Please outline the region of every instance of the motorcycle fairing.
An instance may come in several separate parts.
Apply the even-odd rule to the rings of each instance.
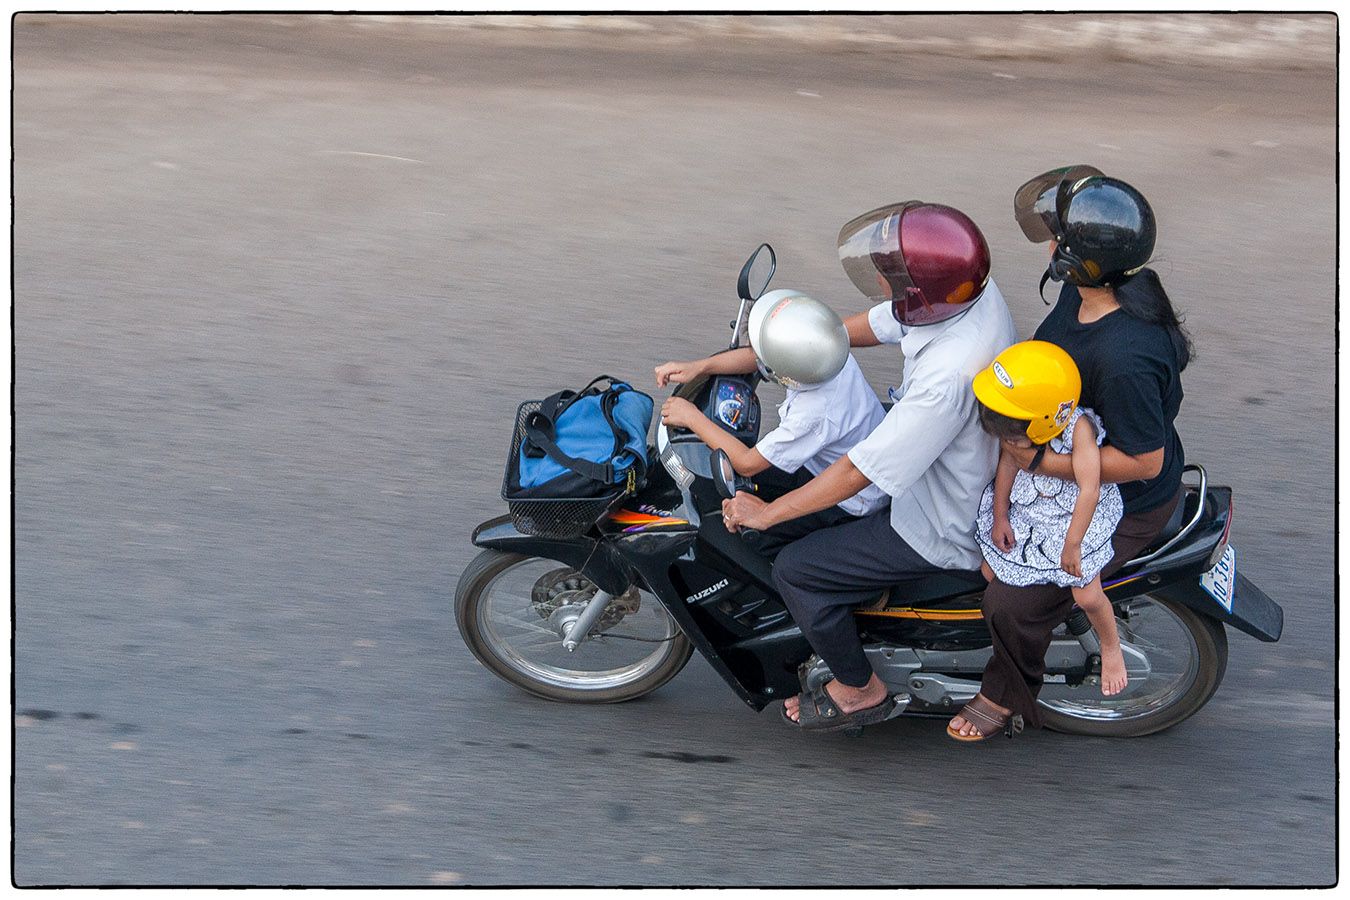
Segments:
[[[631,569],[610,544],[589,538],[552,539],[525,534],[516,529],[508,516],[500,516],[484,523],[476,528],[471,539],[474,546],[552,559],[566,564],[581,572],[602,590],[613,595],[621,595],[634,583]]]
[[[699,525],[699,556],[701,561],[721,571],[743,578],[747,576],[769,592],[777,591],[772,581],[772,567],[770,561],[747,544],[737,535],[731,534],[726,530],[720,512],[704,514]]]
[[[687,599],[683,585],[677,586],[672,580],[672,573],[678,573],[677,561],[692,547],[698,534],[691,531],[657,531],[624,535],[616,541],[616,548],[631,569],[651,593],[655,594],[695,648],[743,701],[758,712],[777,698],[762,688],[769,686],[759,662],[748,665],[746,660],[733,652],[730,659],[722,654],[730,637],[731,619],[717,608],[725,597],[745,588],[748,581],[725,580],[727,584],[697,591]]]

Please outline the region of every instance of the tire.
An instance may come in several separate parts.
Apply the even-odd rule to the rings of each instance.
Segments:
[[[535,562],[544,562],[556,567],[562,564],[540,558],[486,549],[472,560],[459,578],[455,599],[456,624],[467,647],[480,662],[501,679],[535,696],[555,701],[592,704],[625,702],[644,696],[667,683],[681,671],[692,654],[692,645],[672,619],[669,625],[674,635],[661,642],[630,679],[616,684],[614,675],[604,679],[589,679],[579,671],[569,684],[567,676],[550,679],[534,676],[521,665],[513,662],[509,646],[495,638],[490,628],[484,628],[484,607],[493,583],[513,568]],[[583,642],[575,652],[582,655],[591,642]],[[650,601],[669,620],[663,608],[652,597]],[[584,576],[572,574],[584,582]]]
[[[1218,689],[1226,669],[1228,650],[1226,633],[1222,625],[1176,602],[1152,595],[1145,595],[1130,602],[1148,601],[1167,613],[1193,642],[1194,666],[1193,677],[1183,691],[1159,704],[1157,708],[1115,718],[1102,718],[1116,705],[1101,698],[1099,703],[1085,702],[1077,704],[1078,711],[1052,701],[1040,701],[1044,726],[1056,731],[1080,735],[1111,737],[1136,737],[1158,732],[1184,721],[1203,707]],[[1124,639],[1128,625],[1119,622]]]

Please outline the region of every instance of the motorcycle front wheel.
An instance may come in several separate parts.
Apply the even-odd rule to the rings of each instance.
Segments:
[[[1133,737],[1159,732],[1188,718],[1204,706],[1217,689],[1223,677],[1227,660],[1227,640],[1223,625],[1171,600],[1145,594],[1125,602],[1118,611],[1117,626],[1121,638],[1147,654],[1151,671],[1145,683],[1117,698],[1104,697],[1097,685],[1086,684],[1076,689],[1073,697],[1039,700],[1045,726],[1060,732],[1092,736]]]
[[[582,574],[557,561],[486,549],[468,565],[459,579],[455,600],[456,622],[464,642],[475,657],[500,678],[536,696],[557,701],[585,703],[614,703],[635,699],[661,687],[679,673],[691,656],[692,645],[655,597],[635,588],[612,600],[589,637],[570,653],[561,643],[567,622],[576,618],[596,592],[596,586]]]

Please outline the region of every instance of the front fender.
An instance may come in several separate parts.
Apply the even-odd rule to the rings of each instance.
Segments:
[[[564,539],[539,537],[522,533],[512,524],[509,516],[501,516],[481,524],[474,530],[471,540],[475,546],[507,552],[556,560],[572,567],[581,572],[602,590],[614,596],[622,595],[634,582],[633,570],[608,544],[586,536]]]

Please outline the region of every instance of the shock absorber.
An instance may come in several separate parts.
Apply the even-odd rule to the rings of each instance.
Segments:
[[[1076,637],[1087,655],[1091,657],[1100,655],[1100,643],[1085,612],[1079,607],[1075,605],[1066,621],[1067,630]]]

